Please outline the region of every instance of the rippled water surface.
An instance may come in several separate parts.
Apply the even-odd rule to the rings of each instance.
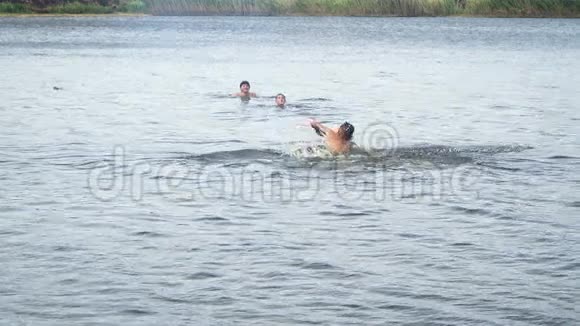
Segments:
[[[574,325],[580,323],[576,306],[579,293],[580,139],[580,21],[540,19],[388,18],[112,17],[2,18],[0,22],[0,297],[1,325],[444,325]],[[348,120],[354,125],[357,150],[348,157],[330,157],[317,147],[322,142],[304,123],[310,116],[334,126]],[[248,103],[228,97],[245,78],[259,96]],[[272,104],[278,91],[287,94],[288,106],[281,111]]]

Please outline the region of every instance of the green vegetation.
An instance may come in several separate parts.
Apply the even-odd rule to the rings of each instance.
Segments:
[[[0,13],[16,14],[21,13],[82,14],[133,13],[143,13],[157,15],[324,15],[347,16],[444,16],[457,15],[507,17],[580,17],[580,0],[0,0]]]
[[[460,15],[483,16],[518,17],[580,17],[580,0],[145,0],[151,14],[158,15],[301,15],[371,16],[441,16]]]
[[[131,0],[127,2],[125,2],[121,6],[123,10],[123,6],[124,4],[124,11],[132,13],[143,13],[147,12],[147,7],[146,3],[140,0]]]
[[[21,13],[27,13],[31,12],[29,7],[21,3],[20,3],[1,2],[3,3],[0,3],[0,13],[8,13],[12,14]]]
[[[0,13],[13,14],[100,14],[123,13],[148,13],[147,4],[141,0],[0,0]]]
[[[328,15],[351,16],[419,16],[452,15],[457,13],[458,5],[456,0],[244,0],[146,0],[152,14],[163,15],[190,15],[213,14],[254,15]]]
[[[73,2],[57,5],[51,6],[46,8],[46,12],[52,14],[106,14],[113,13],[114,9],[111,7],[98,5],[98,4],[87,3]]]
[[[580,0],[466,0],[465,14],[470,15],[517,17],[580,17]]]

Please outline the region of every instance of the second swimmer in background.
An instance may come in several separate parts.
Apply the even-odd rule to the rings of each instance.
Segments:
[[[286,98],[284,94],[280,93],[276,95],[275,100],[276,106],[280,108],[284,108],[286,103]]]

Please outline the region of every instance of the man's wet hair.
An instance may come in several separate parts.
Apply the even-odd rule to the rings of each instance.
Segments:
[[[282,96],[285,100],[286,98],[286,96],[284,94],[280,93],[279,92],[276,96],[276,99],[278,96]]]
[[[345,140],[351,140],[353,136],[355,129],[353,125],[348,122],[344,122],[340,127],[339,129]]]
[[[251,87],[249,81],[244,80],[244,81],[241,82],[239,86],[240,88],[245,84],[249,86],[247,87]]]

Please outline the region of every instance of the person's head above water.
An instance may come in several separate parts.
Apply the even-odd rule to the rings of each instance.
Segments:
[[[251,87],[249,82],[245,80],[241,82],[239,86],[241,92],[244,93],[248,93]]]
[[[286,98],[284,94],[280,93],[276,95],[275,102],[278,107],[284,107],[286,103]]]
[[[240,83],[239,88],[240,86],[240,92],[232,94],[231,95],[231,96],[238,97],[242,98],[244,101],[249,99],[251,97],[257,97],[256,93],[250,92],[250,83],[246,80],[245,80]]]
[[[352,139],[355,129],[353,125],[348,122],[345,122],[339,127],[338,132],[339,136],[340,136],[345,140],[349,141]]]

